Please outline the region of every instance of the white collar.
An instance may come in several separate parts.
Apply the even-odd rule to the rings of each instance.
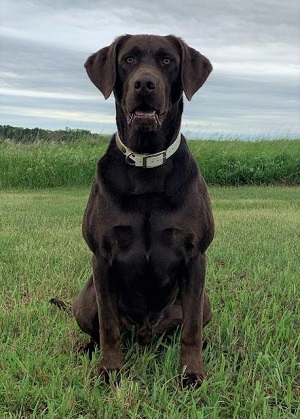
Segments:
[[[127,147],[121,140],[117,131],[115,135],[116,144],[119,149],[125,156],[126,163],[133,166],[147,168],[152,168],[157,167],[161,165],[170,157],[176,152],[180,144],[181,140],[181,134],[179,130],[178,135],[174,142],[165,150],[152,154],[140,154],[136,153]]]

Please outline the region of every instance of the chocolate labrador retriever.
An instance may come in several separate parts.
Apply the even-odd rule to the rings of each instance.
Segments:
[[[201,354],[202,344],[202,328],[211,320],[211,310],[208,296],[205,290],[206,250],[213,238],[214,228],[211,206],[206,185],[180,131],[181,119],[183,108],[183,91],[189,100],[204,83],[212,69],[210,61],[176,36],[126,35],[118,38],[109,46],[100,50],[88,58],[85,65],[89,78],[107,99],[113,91],[115,97],[117,132],[112,138],[107,151],[98,163],[96,175],[83,220],[83,236],[92,253],[93,273],[82,291],[73,302],[72,309],[80,328],[91,337],[91,343],[100,343],[102,355],[99,371],[107,381],[110,371],[118,371],[122,368],[123,360],[120,344],[120,326],[136,327],[138,343],[143,344],[149,342],[153,333],[164,333],[181,325],[181,353],[180,360],[183,385],[199,384],[205,376]]]

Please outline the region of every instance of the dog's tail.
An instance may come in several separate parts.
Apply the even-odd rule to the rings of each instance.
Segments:
[[[54,297],[49,300],[50,303],[56,306],[61,310],[65,311],[70,315],[72,315],[71,305],[64,302],[64,301]]]

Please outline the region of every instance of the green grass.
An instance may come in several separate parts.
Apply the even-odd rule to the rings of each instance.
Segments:
[[[201,388],[181,390],[178,384],[179,338],[175,335],[170,344],[163,340],[154,341],[149,347],[141,349],[128,338],[122,341],[126,362],[123,370],[121,387],[108,387],[93,378],[99,358],[98,352],[91,362],[75,353],[79,344],[88,340],[79,330],[74,319],[49,304],[48,300],[55,295],[70,302],[83,286],[90,272],[90,254],[81,236],[81,221],[89,189],[76,187],[44,190],[0,190],[0,296],[1,300],[0,323],[1,330],[0,351],[0,417],[15,418],[172,418],[298,418],[300,414],[300,341],[299,268],[297,247],[299,243],[299,188],[277,187],[210,187],[217,228],[216,237],[208,252],[207,288],[211,297],[214,313],[213,320],[205,330],[208,345],[204,352],[204,363],[208,378]]]
[[[237,140],[233,141],[199,141],[196,140],[188,142],[190,148],[200,167],[205,180],[210,184],[223,185],[272,185],[276,184],[295,185],[300,185],[300,140],[281,140],[241,141]]]
[[[108,138],[94,134],[89,136],[77,134],[74,140],[67,139],[73,132],[56,131],[56,135],[61,135],[62,141],[57,140],[26,142],[0,139],[0,188],[41,188],[63,186],[89,186],[93,177],[97,162],[107,148]],[[203,175],[208,183],[219,185],[240,185],[247,184],[260,185],[265,184],[300,185],[300,140],[234,141],[190,140],[188,144],[200,167]]]
[[[45,142],[24,144],[7,141],[0,143],[0,189],[9,187],[38,188],[60,186],[86,186],[90,184],[95,173],[96,165],[97,161],[107,147],[107,141],[104,140],[99,143],[81,141],[64,143],[65,142]]]

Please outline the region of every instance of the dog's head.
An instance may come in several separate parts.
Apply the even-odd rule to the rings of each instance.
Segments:
[[[208,59],[179,38],[172,35],[166,36],[144,35],[126,35],[118,38],[108,47],[103,48],[89,57],[84,65],[91,80],[107,99],[113,91],[117,102],[121,105],[130,129],[154,131],[158,130],[163,123],[171,107],[180,100],[184,91],[188,101],[203,84],[212,70],[212,65]]]

